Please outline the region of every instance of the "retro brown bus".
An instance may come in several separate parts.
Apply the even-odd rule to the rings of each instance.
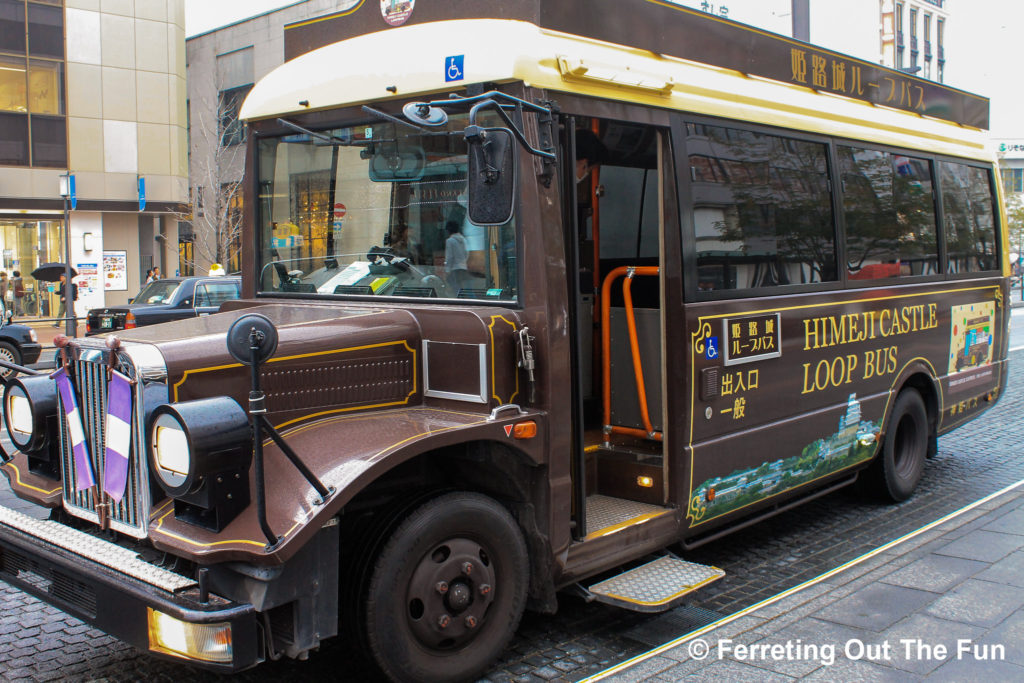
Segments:
[[[6,432],[15,446],[1,466],[16,495],[53,510],[45,523],[0,507],[0,578],[148,651],[227,672],[283,656],[301,657],[342,632],[394,680],[457,680],[478,677],[503,650],[525,609],[553,612],[562,588],[641,612],[668,609],[722,573],[686,561],[687,550],[860,479],[868,491],[898,502],[911,496],[939,436],[988,409],[1005,389],[1008,320],[1006,240],[993,161],[984,148],[988,101],[941,85],[656,0],[507,0],[496,17],[491,3],[358,3],[346,11],[286,28],[286,63],[256,84],[241,110],[248,128],[243,298],[206,317],[62,343],[58,373],[13,380],[3,399]]]

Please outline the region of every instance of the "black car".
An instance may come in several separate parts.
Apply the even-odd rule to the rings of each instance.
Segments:
[[[41,349],[35,330],[26,325],[13,323],[10,322],[11,314],[2,301],[0,301],[0,360],[20,365],[28,365],[36,362],[40,355]],[[7,368],[0,367],[0,379],[6,379],[14,372]]]
[[[89,310],[87,317],[86,336],[127,329],[215,313],[224,301],[240,298],[242,280],[237,276],[180,277],[156,280],[145,286],[130,304]]]

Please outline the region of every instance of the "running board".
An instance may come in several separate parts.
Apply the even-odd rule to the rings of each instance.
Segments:
[[[586,589],[598,601],[633,611],[650,613],[667,611],[679,605],[687,595],[724,577],[726,572],[715,567],[688,562],[671,555],[665,555],[645,564],[595,584]]]

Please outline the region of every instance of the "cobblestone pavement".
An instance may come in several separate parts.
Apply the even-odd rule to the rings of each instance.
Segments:
[[[929,525],[794,590],[670,642],[587,681],[671,681],[688,680],[815,681],[884,680],[907,681],[1024,681],[1024,490],[1019,481],[1010,488],[960,510],[933,526]]]
[[[554,616],[527,614],[514,641],[485,679],[494,682],[575,681],[662,644],[701,625],[744,608],[820,574],[1024,477],[1024,461],[1019,444],[1024,440],[1024,355],[1017,351],[1011,355],[1009,391],[986,415],[940,439],[938,456],[928,461],[921,485],[911,500],[896,506],[862,500],[851,490],[839,491],[684,555],[686,559],[713,564],[727,571],[726,579],[699,594],[692,603],[660,615],[639,615],[561,595],[559,613]],[[88,680],[121,681],[145,680],[206,681],[220,678],[178,663],[156,660],[0,583],[0,681]],[[331,643],[304,662],[272,662],[234,677],[232,681],[266,680],[297,681],[341,680],[366,681],[370,674],[353,663],[352,653],[342,643]],[[0,487],[0,504],[18,506],[5,485]]]

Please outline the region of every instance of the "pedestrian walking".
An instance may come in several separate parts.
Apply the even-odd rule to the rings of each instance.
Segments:
[[[52,326],[56,328],[61,327],[61,321],[65,316],[67,312],[66,295],[65,283],[67,278],[62,273],[60,276],[60,303],[57,316],[58,320]],[[71,307],[72,317],[74,317],[74,303],[78,297],[78,286],[73,282],[71,283],[72,299]]]
[[[13,270],[12,277],[10,284],[10,288],[13,293],[13,305],[14,315],[19,316],[24,315],[24,303],[25,291],[23,279],[19,270]]]

